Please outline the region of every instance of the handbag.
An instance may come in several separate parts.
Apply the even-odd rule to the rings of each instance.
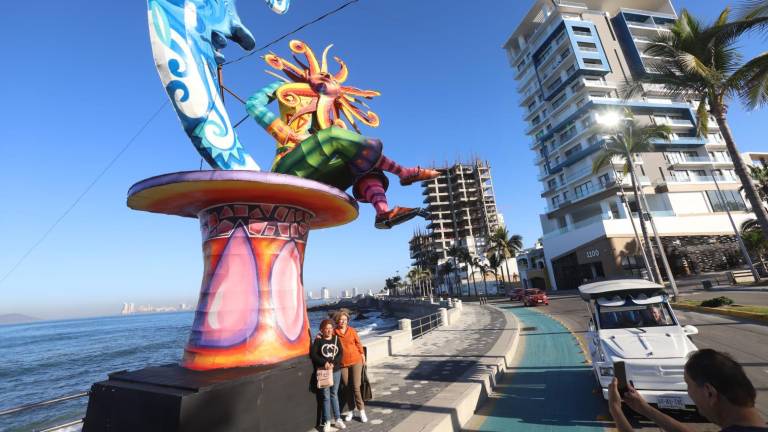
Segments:
[[[362,397],[364,401],[369,401],[373,399],[372,388],[369,380],[367,374],[367,366],[368,365],[364,364],[362,370],[361,377],[362,375],[361,385],[361,389]]]
[[[322,389],[334,386],[333,377],[333,369],[317,369],[316,373],[317,377],[317,388]]]

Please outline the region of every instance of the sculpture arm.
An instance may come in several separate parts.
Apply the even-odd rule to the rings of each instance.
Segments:
[[[268,109],[268,105],[275,97],[275,92],[284,82],[278,81],[264,87],[252,95],[246,102],[246,109],[249,115],[262,127],[280,143],[283,144],[289,141],[298,141],[297,134],[284,122],[276,115]]]

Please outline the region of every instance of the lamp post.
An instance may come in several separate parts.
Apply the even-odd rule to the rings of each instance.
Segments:
[[[748,265],[753,276],[755,282],[760,282],[760,277],[749,255],[749,253],[743,241],[730,212],[723,193],[716,178],[714,164],[713,164],[711,169],[713,181],[714,181],[720,201],[722,202],[739,245],[744,258]]]

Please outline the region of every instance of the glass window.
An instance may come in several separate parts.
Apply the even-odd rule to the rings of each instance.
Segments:
[[[592,181],[588,181],[584,183],[579,185],[574,188],[574,194],[577,198],[589,195],[592,189]]]
[[[598,52],[597,47],[595,43],[589,42],[584,42],[580,41],[576,43],[581,51],[594,52]]]
[[[566,151],[565,152],[565,156],[568,157],[570,156],[577,151],[581,149],[581,144],[577,144],[577,145],[572,147]]]
[[[584,63],[587,68],[598,68],[602,67],[603,63],[600,59],[596,59],[586,58],[582,60],[584,61]]]
[[[727,210],[732,211],[746,211],[746,206],[740,194],[737,190],[721,190],[722,195],[716,190],[711,190],[706,192],[714,212],[723,212]]]
[[[574,34],[581,36],[591,36],[591,29],[587,27],[575,26],[572,27]]]
[[[671,326],[676,325],[668,305],[665,303],[657,303],[646,305],[637,305],[630,301],[627,301],[624,306],[610,307],[597,305],[600,327],[602,329],[638,328],[645,327]]]

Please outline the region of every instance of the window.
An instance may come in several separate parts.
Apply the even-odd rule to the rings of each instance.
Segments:
[[[575,197],[579,198],[582,197],[589,195],[592,189],[592,181],[588,181],[584,183],[579,185],[574,188],[574,193]]]
[[[589,42],[582,42],[580,41],[576,43],[581,51],[592,52],[596,52],[598,51],[595,43]]]
[[[581,144],[577,144],[577,145],[572,147],[565,151],[565,156],[568,157],[569,157],[574,153],[580,150],[581,150]]]
[[[548,182],[548,189],[551,190],[556,188],[557,186],[557,180],[555,179],[550,179]]]
[[[563,202],[568,201],[568,191],[564,191],[562,194],[563,198]]]
[[[560,77],[559,77],[547,86],[547,90],[551,92],[553,90],[558,87],[561,83],[562,81]]]
[[[559,55],[561,61],[565,59],[570,53],[570,50],[566,49],[560,53],[560,57]]]
[[[607,173],[598,177],[598,180],[600,184],[602,187],[606,187],[608,184],[612,182],[612,181],[610,178],[608,173]]]
[[[552,108],[554,109],[561,105],[564,101],[566,98],[566,96],[564,92],[563,94],[556,99],[552,102]]]
[[[673,180],[679,182],[685,182],[690,181],[690,178],[688,172],[684,170],[671,170],[670,173]]]
[[[716,190],[711,190],[706,192],[713,210],[715,212],[724,212],[726,209],[732,211],[746,211],[746,206],[740,194],[737,190],[720,190],[721,194]]]
[[[557,208],[560,202],[560,197],[558,196],[556,196],[551,199],[553,207]]]
[[[566,71],[567,76],[568,75],[572,74],[575,70],[575,65],[571,64]]]
[[[534,107],[536,106],[536,101],[532,101],[527,107],[530,113],[531,112],[532,112]]]
[[[704,170],[690,170],[690,175],[694,182],[695,181],[704,181],[706,178],[706,171]]]
[[[538,115],[534,117],[531,122],[532,122],[532,125],[538,125],[540,122],[540,118]]]
[[[587,139],[587,143],[590,145],[593,145],[597,143],[598,142],[598,138],[597,135],[593,134]]]
[[[574,26],[572,28],[575,35],[582,36],[591,36],[591,32],[590,28],[586,27]]]
[[[559,135],[558,139],[561,144],[565,142],[571,138],[576,135],[577,132],[575,124],[571,123],[564,132]]]
[[[600,59],[596,59],[586,58],[584,59],[583,60],[586,68],[602,68],[603,63]]]
[[[635,276],[640,277],[645,269],[644,262],[642,256],[625,256],[621,258],[621,267],[625,272]]]

